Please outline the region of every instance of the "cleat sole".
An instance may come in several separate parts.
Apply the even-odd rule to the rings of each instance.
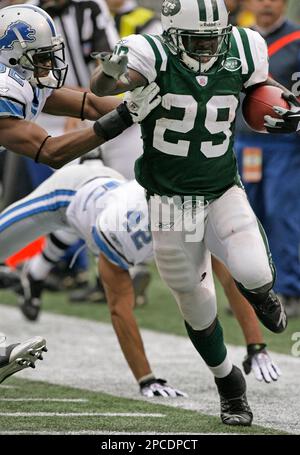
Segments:
[[[46,343],[45,339],[41,337],[34,337],[24,342],[19,344],[11,351],[9,360],[8,364],[0,368],[0,383],[2,383],[5,379],[19,371],[29,367],[35,368],[35,361],[43,359],[42,352],[47,352]]]

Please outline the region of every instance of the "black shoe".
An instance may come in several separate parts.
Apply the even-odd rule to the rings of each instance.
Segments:
[[[104,289],[99,283],[98,279],[96,283],[96,284],[92,286],[92,285],[79,289],[72,291],[69,295],[69,301],[72,303],[80,303],[84,302],[95,303],[106,303],[106,299]]]
[[[251,426],[253,418],[253,414],[247,401],[246,392],[246,383],[241,371],[238,367],[234,366],[230,374],[224,378],[215,378],[215,380],[218,390],[220,396],[221,412],[220,416],[223,423],[227,425],[238,426]]]
[[[0,289],[13,288],[20,283],[20,277],[18,273],[9,267],[5,265],[1,264],[0,267]]]
[[[136,273],[132,280],[135,293],[135,306],[138,307],[145,305],[148,303],[147,295],[146,294],[146,290],[151,280],[151,275],[147,270],[143,270]]]
[[[20,308],[23,314],[28,320],[33,321],[37,321],[41,308],[41,295],[44,288],[43,280],[34,280],[30,275],[23,271],[21,275],[21,286],[17,291],[20,295]]]
[[[264,326],[274,333],[281,333],[286,329],[287,325],[287,315],[284,306],[281,302],[279,298],[272,289],[269,293],[267,298],[264,302],[260,303],[251,304],[257,316]]]
[[[88,287],[88,272],[84,270],[76,270],[75,272],[68,267],[69,266],[62,261],[53,268],[44,281],[44,288],[52,292],[59,292],[73,290],[77,289],[81,290],[83,286]]]

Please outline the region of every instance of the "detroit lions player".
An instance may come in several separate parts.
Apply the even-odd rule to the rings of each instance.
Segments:
[[[128,269],[134,265],[152,259],[152,243],[148,225],[147,205],[143,188],[134,181],[126,183],[123,177],[115,171],[100,164],[94,165],[75,165],[61,169],[43,183],[38,188],[25,198],[6,208],[0,216],[0,261],[4,259],[37,237],[55,231],[56,243],[51,245],[51,239],[42,256],[35,257],[29,264],[29,271],[24,271],[22,282],[25,299],[22,309],[28,318],[35,320],[39,312],[38,299],[39,295],[35,294],[36,298],[26,300],[38,287],[42,288],[43,281],[54,262],[60,258],[63,253],[63,248],[79,238],[83,239],[98,259],[99,273],[103,280],[111,313],[112,322],[125,357],[140,387],[141,393],[147,397],[156,396],[168,397],[183,396],[182,392],[172,387],[164,380],[154,377],[144,350],[142,339],[133,313],[134,299],[133,285]],[[33,283],[30,275],[34,269],[37,274]]]
[[[240,183],[233,151],[234,123],[240,92],[261,84],[277,84],[268,80],[268,57],[265,43],[258,33],[228,25],[228,14],[223,0],[164,0],[162,7],[162,23],[164,31],[162,35],[132,35],[117,45],[112,56],[101,55],[102,67],[94,73],[91,86],[95,94],[102,95],[113,94],[155,81],[161,87],[162,103],[142,124],[145,154],[136,162],[135,171],[137,180],[146,188],[150,202],[155,257],[161,275],[173,293],[181,309],[190,339],[214,375],[221,401],[221,420],[228,425],[251,425],[253,416],[246,398],[246,385],[241,371],[230,362],[223,338],[222,329],[217,318],[215,293],[211,269],[211,253],[226,265],[242,293],[251,304],[262,323],[276,333],[282,332],[287,324],[284,308],[272,290],[275,277],[274,269],[265,239]],[[176,230],[176,224],[181,218],[162,221],[159,212],[163,206],[182,204],[182,213],[186,206],[185,195],[189,200],[189,206],[204,219],[202,236],[196,244],[187,242],[185,229]],[[265,119],[270,131],[280,131],[287,123],[295,132],[299,127],[299,110],[294,114],[295,97],[285,89],[285,95],[291,102],[291,111],[284,111],[282,120]],[[196,198],[201,198],[202,204],[194,206]]]
[[[137,92],[133,102],[134,112],[130,113],[125,104],[120,104],[115,98],[99,99],[90,93],[82,93],[62,88],[67,70],[63,55],[64,45],[61,37],[57,35],[53,22],[49,15],[39,8],[28,5],[17,5],[1,9],[0,32],[0,146],[7,149],[55,167],[59,167],[119,134],[133,123],[138,121],[160,102],[160,97],[156,98],[157,88],[151,84],[145,91]],[[36,360],[41,357],[41,352],[46,346],[45,339],[38,337],[25,342],[7,346],[1,342],[0,363],[0,382],[13,373],[29,366],[33,367]],[[55,115],[68,115],[96,120],[94,127],[54,138],[50,137],[47,132],[32,122],[42,110]],[[117,109],[97,121],[97,119],[117,107]]]
[[[17,5],[1,9],[0,34],[0,145],[15,152],[32,158],[37,162],[41,162],[57,168],[95,148],[102,143],[116,136],[134,123],[141,121],[140,112],[130,112],[125,102],[121,104],[115,97],[109,97],[102,100],[87,92],[83,93],[62,87],[67,73],[67,66],[64,60],[64,44],[61,36],[57,35],[53,21],[48,14],[38,7],[27,5]],[[92,128],[88,128],[56,137],[50,137],[44,129],[32,122],[41,111],[56,115],[77,117],[83,119],[96,120]],[[142,116],[146,115],[160,102],[159,98],[154,99],[157,93],[157,88],[151,84],[144,92],[137,93],[138,99],[133,100],[135,109],[142,101],[146,104],[142,108],[143,112]],[[117,109],[102,118],[98,119],[115,108]],[[150,99],[154,104],[149,105]]]

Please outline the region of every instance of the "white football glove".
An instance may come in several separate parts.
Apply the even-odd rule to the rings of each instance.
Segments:
[[[120,80],[124,83],[128,83],[128,70],[127,66],[128,62],[128,57],[127,55],[129,50],[127,46],[123,45],[121,41],[115,47],[113,53],[105,52],[96,53],[96,52],[92,54],[92,57],[101,61],[102,69],[103,73],[107,76],[111,77],[116,80]]]
[[[283,134],[299,132],[300,130],[300,104],[297,98],[293,94],[289,94],[283,93],[282,98],[289,102],[290,106],[290,110],[278,106],[274,106],[273,109],[280,118],[275,118],[268,115],[264,117],[265,122],[264,125],[269,133],[276,134]]]
[[[154,82],[145,87],[139,87],[135,89],[131,92],[127,92],[124,98],[125,105],[129,111],[134,123],[140,122],[146,118],[150,112],[158,106],[161,102],[161,98],[158,94],[160,90],[159,86]]]
[[[140,382],[140,391],[142,395],[148,398],[159,397],[169,398],[169,397],[173,398],[180,397],[187,397],[187,394],[176,389],[169,385],[166,380],[155,378],[154,378]]]
[[[277,381],[281,373],[279,367],[274,363],[266,350],[266,344],[251,344],[247,346],[247,351],[248,353],[243,362],[243,367],[246,374],[250,374],[251,370],[258,381],[265,381],[266,383],[270,383],[273,381]]]

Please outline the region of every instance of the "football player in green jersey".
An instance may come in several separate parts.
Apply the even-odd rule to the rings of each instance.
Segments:
[[[262,84],[278,85],[268,78],[268,56],[265,42],[259,34],[249,29],[242,29],[228,25],[228,13],[223,0],[164,0],[162,7],[162,24],[164,32],[161,36],[145,35],[131,35],[117,44],[113,54],[98,54],[103,66],[92,77],[91,90],[98,95],[115,94],[155,81],[160,87],[162,102],[141,124],[145,153],[137,160],[135,168],[137,181],[146,189],[149,200],[155,257],[161,275],[175,297],[185,321],[188,334],[193,344],[212,372],[221,398],[221,419],[227,425],[251,425],[253,416],[247,401],[245,380],[240,370],[230,362],[224,342],[222,329],[217,317],[216,299],[211,267],[211,254],[220,260],[229,270],[241,292],[252,305],[261,322],[273,332],[280,333],[286,328],[287,322],[283,306],[272,290],[275,272],[265,235],[250,206],[239,179],[233,150],[234,122],[241,92]],[[299,127],[299,110],[292,94],[285,89],[285,96],[291,102],[291,111],[280,111],[281,119],[265,118],[269,132],[297,131]],[[181,225],[182,215],[201,228],[191,242],[187,234],[192,224]],[[166,206],[174,214],[165,219]]]

